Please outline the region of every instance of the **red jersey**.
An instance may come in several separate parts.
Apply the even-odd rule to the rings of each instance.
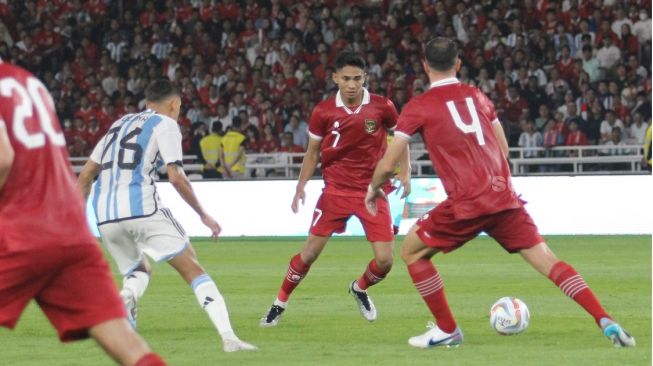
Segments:
[[[65,246],[96,242],[87,225],[82,198],[76,186],[76,180],[69,163],[65,140],[55,113],[52,98],[42,82],[21,68],[0,62],[0,128],[5,128],[15,155],[12,167],[5,185],[0,190],[0,252],[30,250],[53,246]]]
[[[321,168],[325,183],[325,193],[356,197],[364,197],[373,174],[374,168],[385,152],[387,144],[386,139],[386,130],[395,128],[398,115],[394,104],[387,98],[370,93],[364,88],[362,104],[356,108],[348,108],[344,103],[339,92],[334,96],[319,103],[314,109],[311,116],[308,129],[310,138],[321,140]]]
[[[453,77],[432,84],[431,89],[421,95],[415,97],[405,105],[400,116],[395,136],[407,138],[418,132],[422,135],[431,160],[452,203],[455,219],[469,219],[510,209],[521,207],[520,200],[513,191],[509,167],[493,130],[493,123],[499,123],[492,103],[478,88],[463,84]]]

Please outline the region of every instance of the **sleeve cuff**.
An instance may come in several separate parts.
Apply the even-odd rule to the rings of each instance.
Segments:
[[[308,130],[308,134],[311,139],[317,140],[319,141],[323,139],[323,137],[315,134],[309,131]]]
[[[167,165],[176,165],[183,168],[183,162],[181,160],[177,160],[172,162],[167,163]]]
[[[394,134],[395,137],[400,137],[404,139],[409,140],[411,139],[411,136],[405,133],[406,132],[399,131],[395,131]]]
[[[498,118],[495,118],[491,123],[492,125],[499,124],[500,124],[500,122]]]

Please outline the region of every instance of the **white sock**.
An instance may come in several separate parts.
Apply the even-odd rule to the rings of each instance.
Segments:
[[[285,309],[286,308],[288,303],[287,301],[285,302],[282,301],[277,298],[274,302],[273,305],[281,306],[281,307]]]
[[[128,296],[133,296],[135,303],[142,297],[148,286],[150,278],[149,274],[145,272],[141,271],[134,271],[129,275],[123,278],[123,287],[121,291],[120,290],[120,295],[124,298]]]
[[[366,291],[361,289],[358,284],[358,281],[355,281],[353,285],[353,289],[358,292],[366,292]]]
[[[223,340],[233,339],[232,340],[238,339],[233,331],[230,322],[227,308],[223,297],[219,291],[216,285],[208,274],[204,274],[197,277],[193,280],[191,285],[199,303],[206,312]]]

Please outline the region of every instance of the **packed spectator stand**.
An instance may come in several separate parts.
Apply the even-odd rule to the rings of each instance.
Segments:
[[[458,74],[461,82],[476,85],[493,99],[511,145],[520,159],[570,158],[603,156],[642,155],[635,147],[644,145],[647,127],[651,125],[651,1],[603,1],[518,1],[438,1],[424,0],[402,1],[170,0],[164,1],[64,0],[0,1],[0,57],[20,65],[37,74],[51,91],[72,157],[85,157],[117,117],[144,108],[143,88],[155,78],[168,77],[180,86],[183,104],[179,122],[183,132],[184,154],[201,157],[200,141],[218,121],[225,132],[236,118],[240,119],[247,154],[297,153],[307,146],[306,125],[314,105],[337,90],[331,78],[335,55],[347,48],[360,52],[368,61],[368,91],[390,97],[399,111],[412,96],[423,92],[430,86],[421,64],[421,43],[439,34],[459,41],[463,66]],[[524,171],[566,170],[560,165],[540,166],[528,163]],[[587,145],[606,145],[601,148],[577,148]],[[298,166],[297,158],[287,159],[290,165]]]

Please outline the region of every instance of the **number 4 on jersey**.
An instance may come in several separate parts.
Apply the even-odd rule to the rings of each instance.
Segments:
[[[462,132],[467,133],[475,133],[478,142],[481,146],[485,145],[485,142],[481,126],[479,117],[473,102],[472,98],[467,97],[465,99],[468,110],[470,115],[472,119],[471,124],[467,124],[463,122],[453,101],[448,101],[446,104],[453,119],[455,124]]]

